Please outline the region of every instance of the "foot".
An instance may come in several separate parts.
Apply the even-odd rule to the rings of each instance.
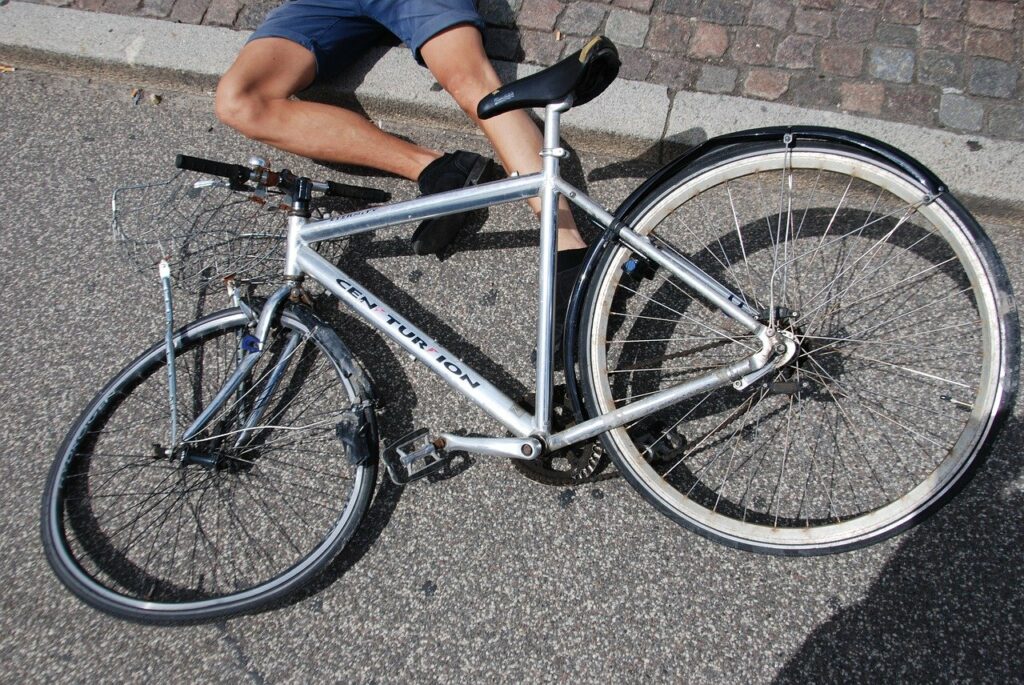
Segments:
[[[490,163],[489,159],[475,153],[464,151],[457,151],[453,153],[448,153],[430,163],[421,173],[418,182],[421,193],[427,195],[477,185]],[[446,247],[454,241],[465,222],[465,217],[460,214],[443,216],[423,221],[414,233],[411,240],[414,252],[419,255],[434,254],[440,255]]]

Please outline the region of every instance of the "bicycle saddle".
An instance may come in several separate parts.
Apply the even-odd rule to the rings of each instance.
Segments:
[[[557,63],[539,72],[505,85],[486,96],[478,104],[477,113],[482,120],[516,109],[543,106],[561,101],[571,96],[573,106],[584,104],[603,92],[615,78],[621,65],[616,48],[612,41],[602,35],[591,39],[583,48]]]

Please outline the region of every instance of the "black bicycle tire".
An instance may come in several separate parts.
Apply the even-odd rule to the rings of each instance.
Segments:
[[[323,570],[351,539],[367,510],[376,482],[377,462],[375,453],[355,470],[357,474],[345,513],[328,535],[330,543],[319,547],[294,566],[302,569],[282,579],[277,577],[237,598],[229,595],[217,601],[216,605],[182,609],[168,605],[155,608],[140,608],[137,601],[118,596],[100,583],[88,577],[66,549],[59,534],[61,523],[60,487],[70,454],[89,426],[103,420],[107,413],[117,410],[119,388],[131,387],[151,366],[162,366],[164,342],[158,342],[118,372],[95,397],[77,419],[62,442],[48,476],[41,503],[41,535],[45,557],[60,581],[77,597],[92,607],[119,618],[142,623],[159,624],[194,624],[252,612],[279,602],[298,591]],[[366,400],[370,388],[368,378],[334,331],[303,306],[288,306],[281,313],[281,324],[288,328],[306,329],[315,338],[319,346],[350,384],[360,403]],[[186,345],[192,339],[244,327],[248,321],[246,314],[237,308],[215,312],[183,326],[175,335],[175,345]]]
[[[621,474],[640,495],[662,513],[685,528],[724,545],[755,552],[790,556],[807,556],[848,551],[879,542],[908,529],[931,516],[968,483],[984,459],[995,437],[1009,416],[1016,392],[1020,352],[1019,323],[1008,276],[991,241],[974,218],[952,194],[945,192],[933,201],[940,203],[958,223],[982,266],[985,278],[994,293],[996,313],[994,324],[999,345],[994,382],[997,388],[985,429],[958,471],[939,495],[922,503],[919,509],[899,524],[840,543],[823,546],[776,547],[723,534],[682,515],[650,489],[608,433],[601,436],[602,443]],[[722,165],[758,154],[778,153],[785,150],[784,145],[768,143],[736,146],[710,153],[679,172],[653,191],[625,220],[629,225],[637,225],[650,209],[675,189]],[[612,243],[606,250],[597,267],[583,306],[582,326],[577,340],[584,400],[591,415],[599,415],[602,411],[592,374],[595,361],[588,340],[598,314],[599,286],[612,265],[620,244]],[[840,144],[816,143],[812,147],[828,152],[858,157],[909,181],[909,175],[880,159],[871,157]]]

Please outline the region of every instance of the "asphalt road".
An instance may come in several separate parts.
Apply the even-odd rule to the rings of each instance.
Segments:
[[[70,422],[109,375],[161,332],[159,292],[123,269],[109,238],[109,196],[115,186],[167,176],[176,151],[239,162],[254,152],[315,176],[325,169],[259,148],[216,124],[209,97],[161,91],[162,103],[131,104],[130,85],[19,71],[0,75],[0,207],[0,309],[7,324],[0,331],[0,679],[7,681],[121,681],[144,678],[176,681],[584,681],[788,682],[853,680],[1019,680],[1024,629],[1024,530],[1019,523],[1024,487],[1019,451],[1024,431],[1018,407],[985,466],[964,493],[925,524],[897,538],[864,550],[817,559],[772,558],[728,549],[682,530],[649,507],[620,478],[567,490],[527,481],[503,461],[478,458],[455,478],[398,489],[383,482],[361,534],[308,596],[281,609],[217,624],[173,629],[138,626],[109,618],[81,604],[58,583],[42,557],[38,531],[38,501],[53,454]],[[523,393],[531,374],[527,293],[533,284],[532,216],[525,206],[496,207],[445,262],[411,255],[405,228],[386,231],[359,243],[356,276],[511,393]],[[350,341],[391,401],[383,419],[386,439],[420,426],[494,431],[490,421],[393,348],[362,335]],[[650,169],[620,160],[584,155],[570,175],[598,200],[614,207]],[[483,139],[417,126],[385,125],[435,147],[486,150]],[[1024,242],[1019,228],[988,225],[1020,293]],[[371,183],[411,198],[413,184],[377,177]],[[417,302],[402,292],[415,287]]]

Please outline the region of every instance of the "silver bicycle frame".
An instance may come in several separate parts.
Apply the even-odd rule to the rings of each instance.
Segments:
[[[762,340],[762,349],[749,357],[628,404],[560,432],[551,435],[553,368],[554,301],[558,198],[563,195],[603,228],[613,225],[614,217],[581,191],[559,176],[559,160],[567,154],[559,145],[560,114],[572,104],[566,101],[546,107],[542,172],[535,173],[354,212],[335,219],[312,222],[293,215],[289,220],[285,275],[293,279],[305,274],[322,284],[366,322],[390,338],[521,440],[498,438],[467,438],[444,434],[440,436],[470,451],[516,458],[536,458],[535,438],[540,438],[548,450],[557,450],[636,420],[690,396],[763,372],[782,344],[795,349],[793,343],[776,337],[735,294],[680,254],[659,248],[653,241],[623,226],[617,235],[629,248],[663,267]],[[400,315],[352,277],[322,257],[310,246],[320,241],[342,238],[386,227],[451,214],[460,213],[531,197],[541,197],[541,210],[536,379],[536,414],[529,413],[458,357]],[[289,286],[284,286],[263,308],[256,336],[262,341]],[[202,422],[198,419],[185,433],[196,435]]]

